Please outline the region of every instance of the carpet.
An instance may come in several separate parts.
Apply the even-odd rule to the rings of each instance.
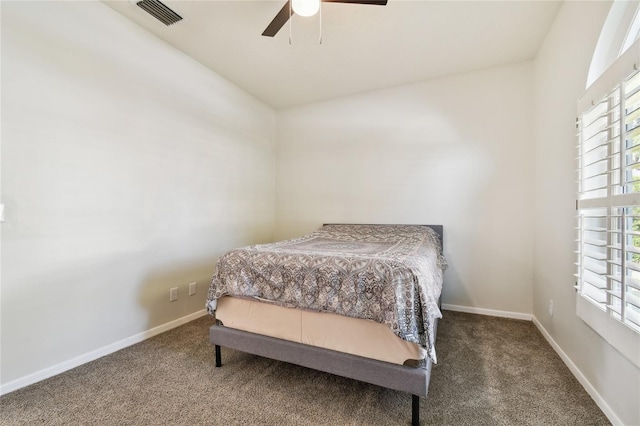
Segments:
[[[409,425],[411,421],[411,395],[300,367],[222,348],[223,367],[214,368],[214,350],[208,339],[208,329],[213,323],[213,318],[206,316],[155,337],[46,380],[0,397],[0,424],[5,425],[298,425]],[[608,425],[608,420],[531,322],[446,311],[438,326],[437,349],[439,363],[433,366],[428,398],[421,398],[421,425]]]

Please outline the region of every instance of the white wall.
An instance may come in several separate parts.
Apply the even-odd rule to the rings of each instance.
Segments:
[[[275,112],[183,54],[148,33],[99,2],[2,2],[2,200],[6,205],[6,222],[2,224],[1,355],[1,378],[4,388],[79,356],[203,309],[206,293],[217,255],[237,245],[273,240],[275,199]],[[168,303],[169,287],[180,286],[179,301]],[[195,280],[199,284],[197,296],[188,297],[186,284]]]
[[[565,2],[538,55],[535,64],[536,124],[536,160],[535,223],[534,316],[589,383],[591,392],[609,415],[613,415],[626,425],[640,425],[640,371],[627,359],[609,345],[576,316],[576,295],[573,286],[575,206],[575,144],[575,121],[578,97],[584,92],[591,59],[611,2]],[[549,300],[554,300],[554,315],[550,318],[546,312]]]
[[[444,224],[445,250],[449,262],[443,298],[445,304],[530,314],[532,309],[533,211],[533,143],[531,117],[533,112],[532,63],[522,63],[287,109],[278,112],[277,197],[277,237],[282,238],[300,235],[328,222]]]

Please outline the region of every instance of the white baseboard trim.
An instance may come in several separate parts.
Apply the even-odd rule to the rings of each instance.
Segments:
[[[124,339],[55,365],[36,372],[12,381],[0,386],[0,396],[62,373],[69,370],[135,344],[182,325],[208,314],[204,309],[185,316],[153,328]]]
[[[461,312],[484,315],[500,317],[523,320],[530,321],[532,320],[532,314],[528,314],[515,312],[503,311],[480,308],[463,306],[446,304],[442,304],[442,309],[447,310]]]
[[[623,425],[623,423],[611,408],[596,390],[570,358],[555,341],[552,337],[534,315],[532,321],[547,341],[557,353],[572,373],[613,425]]]

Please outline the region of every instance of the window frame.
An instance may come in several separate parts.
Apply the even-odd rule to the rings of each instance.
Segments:
[[[602,142],[607,146],[606,189],[606,193],[590,198],[583,196],[585,189],[584,185],[590,174],[586,172],[587,163],[583,163],[583,137],[590,123],[583,123],[582,118],[608,98],[632,74],[640,75],[640,41],[637,41],[625,52],[592,84],[578,101],[578,116],[576,125],[578,130],[578,182],[576,206],[577,211],[576,290],[576,314],[607,341],[640,368],[640,328],[631,323],[625,323],[623,314],[618,320],[612,302],[614,290],[611,270],[617,256],[620,260],[617,267],[622,277],[626,276],[625,261],[628,255],[624,242],[616,248],[611,236],[617,232],[625,242],[628,235],[625,230],[626,218],[618,209],[640,208],[640,192],[629,192],[622,189],[625,184],[624,173],[617,169],[628,167],[623,157],[626,151],[624,119],[627,113],[624,109],[624,94],[621,88],[619,119],[619,135],[614,138],[617,142]],[[601,219],[607,231],[597,231],[605,234],[606,246],[585,241],[587,225],[584,212],[590,209],[600,209],[599,214],[606,210],[606,215],[590,219],[597,221]],[[606,255],[607,272],[603,279],[607,288],[589,285],[585,279],[588,269],[585,264],[595,257],[597,263],[600,254]],[[595,245],[598,256],[585,256],[585,245],[592,249]],[[605,303],[599,302],[588,295],[590,290],[599,297],[604,293]],[[620,280],[623,297],[619,297],[624,307],[625,278]],[[611,116],[607,116],[607,126],[611,126]],[[615,143],[619,143],[617,152],[612,148]],[[614,172],[622,178],[616,182]],[[606,139],[611,141],[611,132]],[[615,230],[615,225],[621,229]]]

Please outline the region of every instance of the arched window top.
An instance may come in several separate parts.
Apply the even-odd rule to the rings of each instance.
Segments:
[[[587,81],[587,88],[602,75],[606,69],[632,45],[640,37],[640,0],[614,0],[603,27],[594,52],[589,71]]]
[[[636,9],[633,20],[630,27],[628,31],[624,42],[619,52],[618,56],[621,56],[640,36],[640,6]]]

